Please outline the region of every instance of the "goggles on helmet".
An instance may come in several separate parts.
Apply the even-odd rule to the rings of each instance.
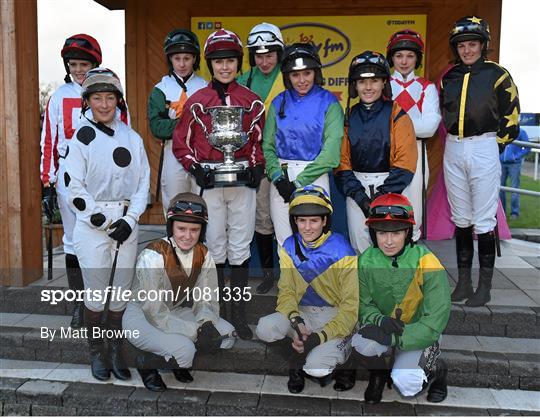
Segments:
[[[95,51],[94,45],[89,41],[87,39],[81,38],[67,38],[65,42],[63,48],[67,48],[75,46],[89,50]]]
[[[247,43],[247,47],[251,47],[255,45],[259,40],[268,43],[273,42],[277,42],[282,45],[284,45],[283,41],[276,36],[273,32],[269,31],[259,31],[257,32],[252,32],[248,37]]]
[[[477,23],[471,22],[471,23],[464,25],[458,25],[453,28],[452,33],[452,34],[456,34],[464,32],[471,32],[476,33],[480,31],[484,31],[485,30],[482,26],[482,25]]]
[[[350,64],[352,65],[350,66],[363,64],[368,62],[380,65],[384,65],[380,57],[376,56],[365,58],[367,57],[358,57]]]
[[[192,37],[185,33],[176,33],[170,37],[167,38],[166,42],[171,44],[180,43],[187,43],[192,44],[196,43],[196,40]]]
[[[398,206],[378,206],[370,209],[369,218],[378,219],[384,219],[389,215],[391,219],[400,220],[409,220],[409,212],[405,208]]]
[[[191,202],[181,201],[177,201],[169,210],[169,215],[180,214],[190,214],[201,215],[206,216],[206,208],[202,204]]]

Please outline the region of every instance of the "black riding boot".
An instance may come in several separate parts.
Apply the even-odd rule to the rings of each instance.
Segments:
[[[495,261],[495,236],[493,231],[482,234],[478,234],[478,255],[480,268],[479,273],[479,281],[478,286],[473,296],[464,303],[468,306],[473,307],[483,306],[490,301],[490,293]]]
[[[384,388],[387,383],[389,388],[391,387],[391,380],[389,366],[387,357],[381,356],[371,356],[369,357],[358,354],[358,359],[362,366],[368,369],[370,373],[369,382],[364,394],[365,402],[373,404],[377,404],[381,401]]]
[[[115,377],[121,380],[127,380],[131,378],[131,374],[129,370],[125,365],[122,354],[122,347],[123,339],[116,336],[108,339],[109,347],[109,355],[111,370]],[[117,312],[109,311],[108,318],[108,328],[116,333],[120,333],[122,329],[122,319],[124,311],[124,310]]]
[[[145,387],[151,391],[157,392],[161,392],[166,391],[167,387],[163,381],[157,369],[156,362],[159,357],[151,353],[143,352],[136,356],[135,362],[137,370],[140,376]]]
[[[333,388],[337,391],[347,391],[353,388],[355,384],[356,380],[356,363],[355,359],[356,355],[356,351],[353,349],[347,361],[343,364],[338,366],[334,371],[333,378],[334,376],[335,382]]]
[[[72,254],[66,254],[65,259],[67,277],[68,281],[69,289],[75,291],[80,290],[84,290],[84,285],[81,271],[77,257]],[[74,301],[74,305],[70,327],[76,329],[81,328],[84,324],[84,301]]]
[[[437,403],[441,402],[445,400],[447,396],[447,369],[446,365],[444,361],[439,359],[437,363],[436,369],[433,374],[433,380],[428,390],[427,398],[428,402]]]
[[[256,243],[260,258],[263,271],[263,282],[256,287],[256,292],[260,294],[266,294],[272,288],[274,283],[273,264],[273,234],[262,234],[255,232]]]
[[[287,385],[289,392],[294,393],[299,393],[303,391],[305,384],[305,377],[304,373],[302,369],[305,362],[306,355],[302,353],[302,354],[295,351],[289,343],[290,351],[290,355],[288,360],[289,366],[289,379]],[[292,340],[288,338],[285,339],[292,344]]]
[[[471,275],[472,264],[474,252],[472,231],[473,233],[473,226],[465,228],[456,227],[455,235],[458,272],[458,282],[456,287],[451,296],[451,300],[454,302],[461,301],[470,297],[473,295],[473,291]]]
[[[84,312],[85,318],[85,322],[88,332],[88,341],[90,352],[91,371],[94,378],[103,381],[110,379],[110,368],[109,370],[108,360],[105,349],[104,339],[101,337],[93,338],[93,330],[101,329],[100,319],[101,321],[101,312],[92,311],[85,307]]]
[[[245,287],[247,286],[249,274],[249,267],[248,269],[249,260],[247,260],[239,266],[231,266],[231,311],[230,322],[234,325],[239,337],[242,339],[247,340],[252,339],[253,334],[246,321],[246,303],[244,291]],[[241,299],[235,302],[234,298]]]
[[[225,286],[225,263],[216,264],[217,276],[218,280],[219,296],[219,316],[224,319],[228,319],[227,318],[226,302],[222,299],[224,298],[224,294],[223,290]]]
[[[166,368],[171,370],[176,380],[185,383],[189,383],[193,381],[193,378],[189,370],[190,369],[180,367],[174,357],[171,357],[166,363]]]

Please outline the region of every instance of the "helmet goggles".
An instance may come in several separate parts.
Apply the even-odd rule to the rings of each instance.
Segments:
[[[170,207],[167,215],[170,216],[178,214],[196,215],[200,215],[205,217],[207,216],[206,212],[206,208],[201,204],[194,202],[180,201],[176,201],[174,205]]]
[[[76,38],[74,37],[66,39],[63,48],[68,48],[76,46],[77,47],[83,48],[87,50],[96,51],[93,44],[88,40],[83,38]],[[102,51],[97,51],[100,52]]]
[[[409,212],[404,208],[400,206],[377,206],[370,209],[369,217],[375,219],[384,219],[388,217],[395,220],[409,220],[410,218]]]
[[[258,40],[266,43],[274,43],[276,42],[282,45],[284,45],[283,41],[276,36],[277,35],[270,31],[259,31],[251,33],[248,37],[247,44],[248,49],[250,47],[257,46]]]

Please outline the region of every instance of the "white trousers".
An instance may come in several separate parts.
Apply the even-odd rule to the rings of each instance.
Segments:
[[[424,350],[402,351],[396,348],[395,355],[395,360],[391,374],[394,386],[404,397],[414,396],[420,392],[423,387],[423,383],[427,381],[427,377],[424,371],[418,364]],[[360,354],[367,357],[379,356],[388,351],[390,347],[380,344],[375,341],[364,338],[359,334],[355,334],[352,338],[351,343],[353,348]]]
[[[188,368],[192,366],[193,361],[196,350],[194,343],[190,339],[183,335],[178,333],[167,333],[149,323],[140,307],[137,303],[129,303],[123,316],[123,329],[133,331],[138,330],[139,334],[138,338],[134,338],[132,333],[128,333],[128,340],[136,347],[144,351],[151,352],[159,356],[163,356],[167,361],[173,356],[181,368]],[[215,327],[221,335],[226,335],[231,333],[235,327],[220,317]],[[196,319],[191,309],[178,307],[174,309],[182,311],[177,316],[183,320],[196,323]],[[226,338],[221,343],[220,349],[231,349],[235,342],[235,338]]]
[[[164,155],[161,180],[161,196],[164,215],[166,218],[166,213],[171,199],[180,193],[188,192],[192,191],[191,176],[177,160],[172,151],[172,140],[166,140],[164,148]]]
[[[221,187],[205,190],[202,196],[207,204],[209,218],[206,235],[206,244],[216,264],[221,264],[228,260],[231,265],[240,265],[250,257],[250,245],[253,238],[255,227],[256,195],[256,190],[244,186],[239,187]],[[200,189],[192,177],[192,186],[197,194]]]
[[[498,147],[495,133],[487,133],[482,135],[460,139],[453,135],[447,134],[444,155],[444,174],[452,220],[457,227],[464,228],[474,225],[475,234],[490,232],[495,228],[500,186],[501,168]]]
[[[408,187],[402,193],[408,197],[412,204],[414,212],[416,225],[413,228],[413,240],[416,241],[421,237],[422,216],[423,212],[422,207],[422,147],[424,147],[423,141],[417,140],[418,155],[416,171],[411,182]],[[427,189],[429,178],[429,169],[427,155],[426,151],[425,158],[425,184]]]
[[[267,177],[263,177],[259,187],[256,194],[256,212],[255,231],[261,234],[268,235],[272,234],[274,231],[273,225],[270,213],[270,183]]]
[[[352,246],[359,255],[366,250],[372,243],[369,233],[369,228],[365,225],[366,219],[363,212],[355,201],[350,197],[346,197],[346,203],[347,219],[349,235]],[[389,174],[388,172],[382,173],[370,173],[354,172],[355,176],[362,184],[368,197],[371,197],[371,188],[373,188],[373,192],[377,193],[377,187],[383,184]],[[411,189],[410,185],[406,187],[402,194],[410,199]],[[415,217],[416,220],[416,212]]]
[[[308,353],[303,369],[308,374],[315,377],[322,377],[331,373],[337,365],[345,363],[351,351],[350,339],[339,338],[330,340],[314,348]],[[295,332],[292,328],[288,319],[278,311],[259,319],[255,333],[260,340],[267,342],[272,342],[280,340],[287,336],[293,338]],[[306,327],[313,332],[318,332],[337,314],[337,309],[332,307],[308,307],[302,306],[299,308],[301,317],[304,319]]]
[[[289,204],[284,202],[276,187],[272,183],[270,191],[270,212],[275,231],[276,238],[279,245],[282,246],[284,242],[292,233],[289,221]],[[280,163],[286,162],[288,165],[288,175],[291,182],[295,180],[298,176],[310,162],[304,161],[284,160],[280,159]],[[312,183],[322,187],[330,194],[329,181],[328,174],[324,174]]]
[[[76,215],[72,210],[69,204],[68,197],[68,190],[66,186],[64,177],[65,171],[65,159],[61,158],[59,160],[59,167],[57,175],[57,181],[55,186],[59,208],[62,220],[63,232],[63,241],[64,253],[75,255],[75,251],[73,241],[73,231],[75,227],[76,219]]]
[[[101,231],[83,221],[77,219],[73,233],[74,241],[74,246],[82,272],[85,291],[85,306],[92,311],[103,311],[105,302],[105,292],[109,282],[117,242],[108,236],[109,231]],[[138,224],[136,224],[128,239],[121,244],[118,253],[117,263],[113,283],[117,296],[120,290],[130,290],[132,282],[137,252],[138,236]],[[103,209],[102,213],[109,219],[116,220],[121,218],[124,206],[124,202],[98,202]],[[127,302],[118,297],[112,297],[110,304],[110,311],[120,311],[124,309]]]

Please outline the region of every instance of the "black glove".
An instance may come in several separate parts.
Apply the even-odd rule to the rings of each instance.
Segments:
[[[366,219],[369,217],[370,201],[370,200],[364,192],[360,191],[356,192],[353,198],[362,211]]]
[[[105,215],[101,213],[98,213],[91,215],[90,220],[91,224],[95,226],[95,227],[99,227],[103,225],[105,223],[106,219]]]
[[[248,167],[248,171],[250,176],[250,180],[247,186],[251,188],[257,188],[259,185],[264,175],[264,169],[262,165],[257,165],[252,167]]]
[[[402,335],[405,325],[403,321],[386,316],[384,316],[380,324],[380,328],[386,333],[389,334],[393,334]]]
[[[304,346],[304,354],[308,354],[311,350],[320,344],[321,342],[320,338],[317,333],[311,333],[308,337],[306,341],[303,342]]]
[[[507,144],[497,143],[499,151],[499,154],[502,154],[503,153],[505,149]]]
[[[130,225],[122,218],[121,218],[116,221],[110,225],[109,229],[115,228],[114,231],[109,234],[109,237],[119,242],[120,244],[127,240],[131,233],[132,229]]]
[[[190,172],[195,178],[197,185],[203,189],[208,187],[209,185],[209,171],[205,170],[200,164],[196,163],[195,163],[193,164],[192,164],[189,170]]]
[[[284,178],[282,178],[275,182],[275,186],[277,189],[280,195],[284,200],[285,204],[290,202],[290,198],[292,194],[296,189],[295,184]]]
[[[370,339],[379,343],[386,346],[390,346],[392,342],[392,335],[384,332],[381,327],[375,326],[377,325],[366,325],[360,329],[358,333],[363,337],[367,339]]]
[[[195,346],[198,351],[205,352],[210,352],[219,349],[221,345],[221,336],[220,334],[211,321],[206,321],[202,326],[198,328],[197,337],[196,341]]]
[[[56,192],[55,187],[53,185],[44,188],[42,202],[43,210],[50,223],[55,215],[55,211],[58,206]]]

